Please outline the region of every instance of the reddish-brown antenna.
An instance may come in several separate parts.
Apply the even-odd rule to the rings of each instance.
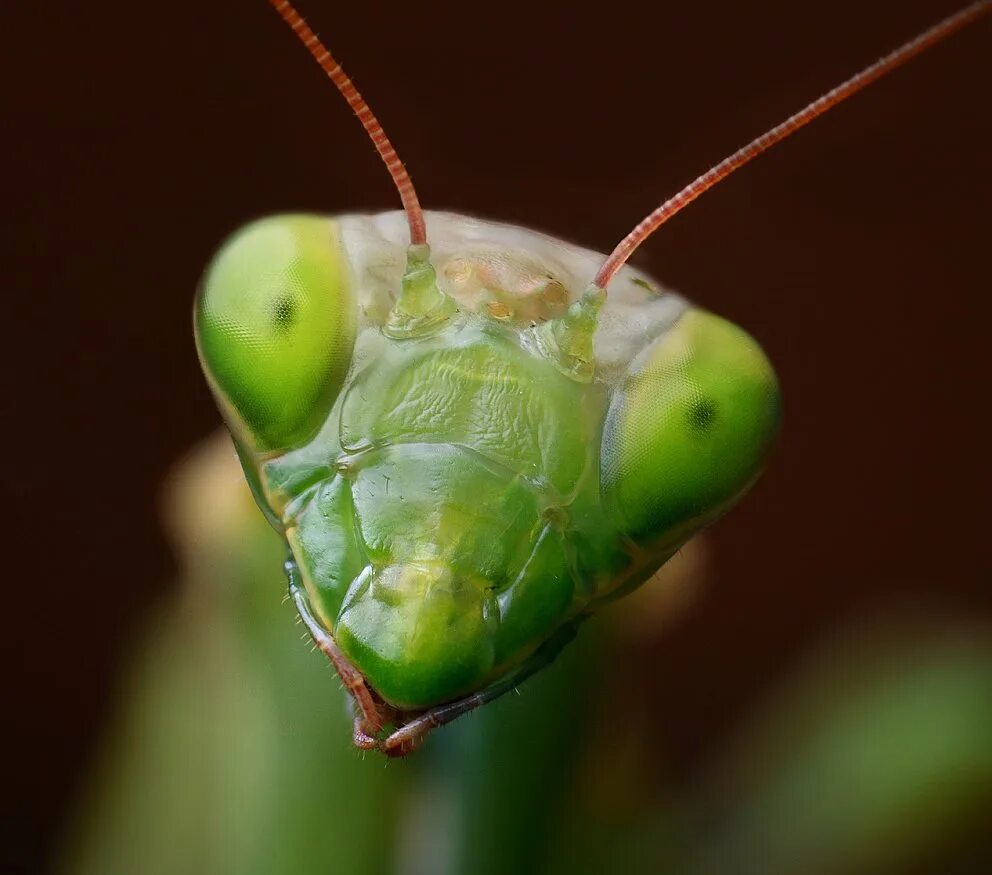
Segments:
[[[358,117],[386,165],[400,196],[408,220],[411,245],[426,244],[426,233],[423,212],[410,177],[383,129],[358,90],[339,64],[288,0],[270,0],[271,4],[292,29],[335,85]]]
[[[636,248],[660,226],[707,190],[769,148],[787,137],[826,111],[956,31],[992,10],[992,0],[980,0],[945,19],[836,87],[781,123],[735,152],[703,174],[644,218],[616,247],[604,262],[593,280],[593,286],[603,290]]]

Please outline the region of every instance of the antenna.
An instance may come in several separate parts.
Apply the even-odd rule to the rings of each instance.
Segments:
[[[313,31],[288,0],[270,0],[270,3],[303,43],[340,92],[359,119],[386,165],[400,196],[408,220],[411,245],[426,244],[426,233],[423,212],[411,179],[379,122],[351,80]]]
[[[817,99],[798,112],[741,148],[700,176],[644,218],[616,247],[597,272],[592,284],[597,289],[603,290],[637,247],[665,222],[710,188],[775,144],[786,138],[831,108],[924,51],[992,10],[992,0],[979,0],[935,25]]]

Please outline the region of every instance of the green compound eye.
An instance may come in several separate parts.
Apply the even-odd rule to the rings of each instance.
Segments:
[[[760,472],[767,451],[776,433],[780,407],[778,387],[772,368],[758,344],[741,329],[709,313],[691,309],[672,330],[641,355],[611,401],[603,438],[602,461],[602,493],[605,504],[623,531],[643,547],[682,541],[694,529],[721,513],[748,488]]]
[[[347,373],[356,331],[357,308],[348,280],[335,222],[326,218],[299,215],[266,218],[241,229],[223,245],[206,272],[195,306],[194,321],[201,360],[228,420],[237,437],[259,452],[297,447],[313,436],[325,419]]]

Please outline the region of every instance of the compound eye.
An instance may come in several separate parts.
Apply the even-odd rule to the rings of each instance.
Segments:
[[[258,453],[300,446],[314,435],[325,420],[348,372],[356,332],[357,309],[334,221],[316,216],[276,216],[255,222],[238,231],[222,246],[205,274],[193,313],[200,359],[225,417],[237,437]]]
[[[603,436],[601,485],[604,501],[620,528],[639,545],[673,548],[728,507],[756,480],[778,427],[780,402],[777,383],[771,366],[757,343],[738,327],[703,311],[691,310],[666,334],[640,355],[612,398]]]

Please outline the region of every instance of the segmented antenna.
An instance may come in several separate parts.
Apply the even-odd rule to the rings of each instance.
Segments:
[[[981,0],[950,16],[839,85],[711,168],[648,215],[619,243],[600,268],[593,281],[593,287],[604,289],[636,248],[665,222],[710,188],[769,148],[792,134],[826,111],[935,44],[992,10],[992,0]]]
[[[288,0],[268,0],[273,7],[296,34],[340,92],[359,119],[386,165],[400,196],[408,220],[411,245],[426,244],[426,233],[423,212],[410,176],[375,116],[349,77]]]

